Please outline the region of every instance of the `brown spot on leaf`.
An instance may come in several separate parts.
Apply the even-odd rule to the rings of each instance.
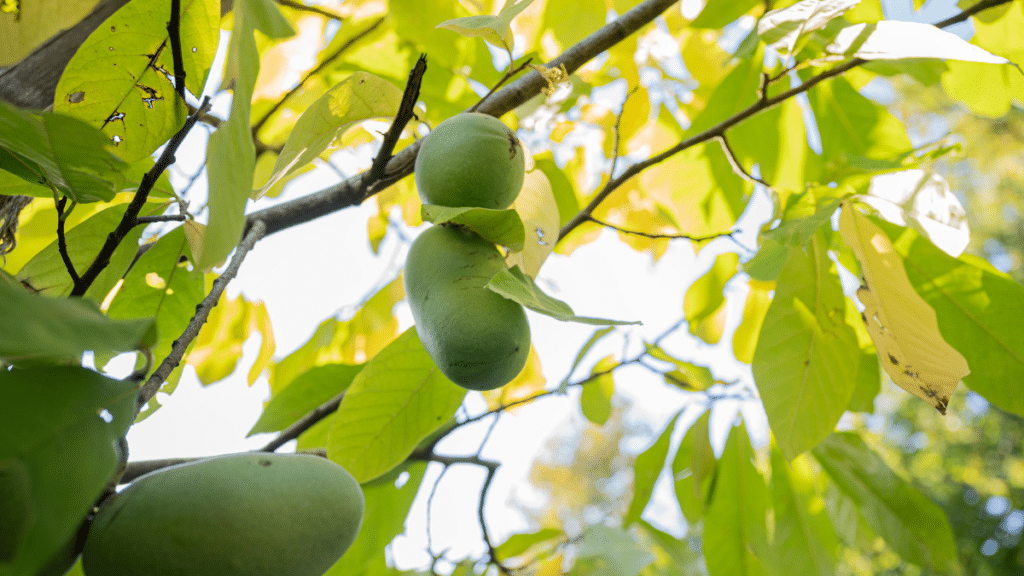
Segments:
[[[76,104],[82,102],[84,99],[85,95],[84,91],[78,91],[69,95],[68,99],[69,103]]]

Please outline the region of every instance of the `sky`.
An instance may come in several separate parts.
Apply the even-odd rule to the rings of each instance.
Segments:
[[[418,232],[399,225],[388,234],[377,257],[371,253],[366,237],[366,218],[377,210],[372,201],[266,237],[250,252],[236,279],[227,288],[228,298],[243,292],[247,298],[264,302],[273,321],[279,359],[304,343],[322,320],[333,315],[345,320],[356,310],[355,305],[398,274],[410,241]],[[611,353],[635,352],[642,338],[652,339],[681,317],[684,289],[710,267],[716,253],[737,248],[727,240],[715,241],[696,257],[686,241],[675,241],[657,264],[619,243],[613,233],[607,230],[598,241],[576,251],[570,258],[554,254],[543,267],[537,281],[548,293],[569,303],[579,315],[643,320],[644,326],[626,329],[631,341],[610,338],[592,351],[576,376],[585,374],[597,359]],[[131,460],[212,455],[259,448],[272,436],[243,437],[258,417],[270,391],[264,376],[249,388],[245,378],[260,346],[256,335],[245,344],[243,357],[233,376],[203,389],[188,366],[174,395],[160,397],[163,408],[128,432]],[[578,389],[565,396],[549,397],[502,417],[481,456],[502,461],[484,511],[495,542],[527,527],[519,513],[506,504],[515,484],[523,482],[534,457],[550,434],[578,412]],[[479,537],[475,498],[483,479],[482,469],[462,465],[446,473],[433,503],[444,519],[432,525],[434,550],[449,549],[450,557],[481,556],[486,552]],[[643,369],[628,368],[616,373],[616,392],[633,398],[637,413],[656,433],[684,404],[696,402]],[[559,322],[530,312],[531,333],[550,387],[563,379],[581,344],[592,334],[594,327]],[[728,286],[730,313],[723,346],[708,346],[686,336],[667,340],[666,347],[680,357],[715,367],[716,378],[752,382],[748,367],[733,360],[729,346],[747,290],[741,281]],[[425,499],[421,493],[410,516],[407,535],[393,544],[399,568],[421,567],[430,560],[425,551]],[[644,518],[672,534],[683,536],[683,525],[665,476],[656,487],[655,502]],[[337,174],[324,168],[294,180],[280,198],[261,201],[257,209],[315,191],[337,182]],[[917,19],[903,8],[908,2],[885,2],[889,18],[934,21],[951,12],[952,0],[931,0]],[[487,423],[468,427],[439,446],[439,452],[456,455],[475,453]],[[764,195],[758,192],[738,228],[751,231],[743,243],[755,246],[753,235],[770,206]],[[718,404],[711,425],[720,445],[740,406],[729,400]],[[748,401],[742,411],[756,442],[765,442],[766,420],[760,405]],[[470,392],[464,408],[473,415],[486,409],[481,396]],[[702,411],[690,409],[676,430],[675,443]],[[186,174],[194,171],[202,158],[178,153]],[[406,304],[396,308],[402,330],[412,324]],[[428,491],[442,468],[433,464],[422,486]],[[366,159],[340,167],[349,175],[369,165]],[[230,99],[219,97],[213,111],[225,118]],[[202,197],[206,177],[199,178],[194,189]],[[183,150],[202,150],[201,141],[183,145]],[[196,130],[190,138],[205,140],[207,134]]]

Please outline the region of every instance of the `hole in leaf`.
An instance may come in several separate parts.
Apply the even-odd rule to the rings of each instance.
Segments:
[[[83,101],[85,96],[84,91],[78,91],[69,95],[68,99],[69,103],[75,104]]]

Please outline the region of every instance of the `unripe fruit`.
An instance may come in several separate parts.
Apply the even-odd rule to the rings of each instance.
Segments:
[[[405,272],[405,285],[417,332],[423,345],[442,372],[451,380],[462,387],[475,390],[491,390],[508,383],[523,369],[530,347],[529,325],[522,306],[491,291],[486,286],[492,276],[505,268],[504,260],[496,247],[473,232],[450,226],[434,226],[422,232],[410,247]]]
[[[493,209],[504,209],[509,207],[519,193],[523,183],[525,171],[524,150],[515,133],[495,117],[479,113],[464,113],[452,117],[442,122],[425,137],[415,161],[415,181],[423,203],[452,207],[479,207]]]
[[[103,504],[93,521],[83,552],[83,569],[88,576],[321,576],[344,554],[358,533],[364,509],[364,498],[358,483],[344,468],[328,460],[309,455],[254,453],[231,455],[175,466],[143,476]]]

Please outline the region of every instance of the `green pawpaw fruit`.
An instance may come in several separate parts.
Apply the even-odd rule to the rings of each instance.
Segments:
[[[424,139],[415,162],[415,181],[423,203],[454,207],[479,207],[493,209],[506,209],[512,204],[522,188],[525,172],[525,153],[516,133],[495,117],[479,113],[464,113],[452,117],[439,124]]]
[[[86,540],[82,557],[85,576],[321,576],[344,554],[358,533],[364,509],[364,498],[358,483],[344,468],[328,460],[309,455],[256,453],[222,456],[167,468],[138,478],[129,487],[107,500],[97,513]]]
[[[474,390],[489,390],[497,388],[511,381],[524,367],[530,348],[529,324],[522,306],[491,291],[486,286],[492,276],[506,267],[504,261],[496,246],[473,232],[452,226],[434,226],[424,231],[413,243],[408,254],[404,280],[417,333],[427,352],[446,376],[461,387]]]

